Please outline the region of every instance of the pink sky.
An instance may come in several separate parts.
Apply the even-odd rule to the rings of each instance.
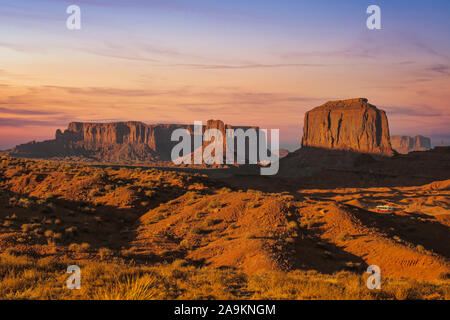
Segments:
[[[70,121],[117,121],[136,120],[151,123],[167,122],[192,123],[196,120],[220,119],[232,125],[257,125],[263,128],[281,128],[281,146],[292,148],[300,142],[304,112],[329,100],[363,97],[388,113],[391,134],[400,134],[433,136],[433,144],[439,144],[442,136],[450,144],[450,82],[449,51],[440,41],[426,35],[427,30],[415,32],[399,24],[376,32],[368,31],[361,22],[354,28],[307,29],[307,24],[294,35],[288,21],[270,28],[257,18],[244,20],[238,15],[206,28],[212,16],[200,13],[197,21],[180,10],[174,14],[186,18],[165,28],[155,25],[142,30],[139,19],[113,29],[102,20],[86,20],[84,29],[76,33],[55,26],[64,24],[65,14],[53,19],[40,17],[34,10],[30,17],[12,17],[5,8],[0,14],[8,28],[0,30],[0,149],[11,148],[17,143],[53,138],[56,128],[64,129]],[[167,20],[164,11],[152,19]]]

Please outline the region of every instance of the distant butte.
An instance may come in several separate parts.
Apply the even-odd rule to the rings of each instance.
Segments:
[[[404,154],[414,151],[426,151],[431,149],[431,139],[420,135],[412,137],[410,136],[406,136],[396,135],[391,137],[391,141],[393,149],[399,153]]]
[[[191,134],[195,131],[193,125],[175,124],[147,124],[136,121],[128,122],[104,123],[92,123],[72,122],[64,132],[58,129],[54,139],[41,142],[32,142],[20,145],[9,151],[9,155],[14,156],[32,158],[80,158],[84,160],[113,163],[145,163],[159,161],[171,161],[171,151],[178,141],[171,141],[171,135],[174,130],[185,127]],[[209,128],[225,129],[225,125],[220,120],[210,120],[203,127],[203,132]],[[245,130],[251,127],[234,127],[226,124],[226,128],[236,129],[241,128]]]

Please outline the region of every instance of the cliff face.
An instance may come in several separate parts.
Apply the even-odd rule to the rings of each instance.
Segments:
[[[413,137],[409,136],[402,136],[396,135],[391,137],[392,148],[399,153],[404,154],[414,151],[426,151],[431,149],[431,140],[430,138],[418,135]]]
[[[220,120],[208,120],[202,130],[204,137],[203,145],[195,150],[190,154],[181,157],[176,160],[178,162],[182,162],[190,159],[191,163],[194,163],[195,159],[199,159],[204,156],[205,148],[213,143],[216,136],[207,130],[216,130],[222,134],[222,142],[223,148],[222,152],[223,158],[223,164],[227,163],[226,157],[228,152],[233,157],[236,164],[237,159],[243,159],[247,164],[250,158],[250,139],[244,139],[244,146],[243,150],[238,150],[239,144],[239,138],[242,142],[243,136],[238,137],[234,134],[238,129],[242,129],[245,135],[248,129],[254,129],[256,134],[254,141],[256,149],[256,159],[259,159],[258,149],[259,147],[259,127],[253,126],[254,127],[246,126],[234,126],[227,124]],[[213,162],[214,158],[203,159],[205,163]],[[228,136],[227,130],[232,129],[234,133]],[[215,157],[215,149],[211,149],[211,156]],[[233,142],[227,145],[227,141],[231,141]]]
[[[193,125],[171,124],[164,124],[150,125],[140,122],[132,121],[130,122],[106,123],[88,123],[72,122],[64,132],[57,130],[55,139],[42,142],[35,142],[19,145],[10,152],[11,155],[40,158],[63,157],[74,156],[91,158],[96,161],[114,162],[153,161],[171,161],[171,151],[178,141],[172,142],[171,137],[173,131],[180,128],[187,129],[190,133],[194,132]],[[207,129],[215,128],[224,133],[227,128],[239,128],[224,124],[219,120],[210,120],[202,129],[202,133]]]
[[[302,143],[302,147],[312,147],[336,150],[355,151],[353,152],[392,156],[393,154],[390,139],[388,121],[385,112],[368,103],[368,99],[359,98],[353,99],[328,102],[307,112],[305,116]]]

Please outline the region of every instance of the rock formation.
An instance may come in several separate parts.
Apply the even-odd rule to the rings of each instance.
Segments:
[[[97,123],[88,123],[72,122],[64,132],[57,130],[55,139],[42,142],[36,142],[19,145],[11,151],[12,155],[41,158],[60,157],[68,157],[73,156],[90,158],[94,160],[111,162],[130,161],[139,161],[166,160],[170,159],[170,153],[171,147],[174,143],[170,141],[170,133],[177,128],[187,128],[190,126],[165,124],[157,125],[149,125],[139,122]]]
[[[194,125],[172,124],[159,124],[151,125],[135,121],[129,122],[105,123],[90,123],[72,122],[64,132],[58,129],[55,135],[55,139],[41,142],[32,142],[19,145],[9,152],[9,155],[36,158],[52,158],[75,157],[88,158],[94,161],[107,162],[138,162],[171,161],[171,151],[178,141],[171,141],[172,132],[177,129],[187,129],[192,135],[194,131]],[[233,127],[225,124],[219,120],[210,120],[202,128],[202,134],[207,129],[217,128],[222,132],[229,128],[234,129],[241,128],[245,130],[250,127]]]
[[[313,147],[334,150],[340,150],[386,156],[392,156],[393,152],[390,141],[388,121],[385,112],[368,103],[368,99],[363,98],[335,101],[330,101],[307,112],[305,116],[302,143],[302,147]]]
[[[431,139],[420,135],[412,137],[410,136],[404,136],[396,135],[391,137],[392,148],[399,153],[404,154],[414,151],[426,151],[431,149]]]
[[[259,145],[259,127],[234,127],[219,120],[208,120],[206,125],[203,129],[204,139],[202,146],[196,149],[190,154],[181,157],[176,160],[177,163],[185,161],[189,158],[192,164],[195,158],[200,159],[204,156],[204,152],[206,147],[214,142],[215,136],[209,130],[218,130],[222,135],[222,141],[217,142],[222,145],[222,153],[223,157],[222,162],[227,164],[227,153],[233,156],[235,162],[236,164],[237,159],[244,159],[245,163],[249,163],[250,144],[250,139],[246,139],[245,137],[240,137],[240,139],[244,139],[244,146],[243,150],[238,150],[238,138],[235,134],[235,130],[242,129],[245,135],[248,129],[253,129],[256,134],[254,142],[256,147],[256,159],[259,159],[258,149]],[[212,149],[211,158],[203,159],[207,164],[213,162],[215,154],[215,149]],[[227,144],[230,138],[232,141],[231,145]],[[226,132],[233,129],[233,133]]]

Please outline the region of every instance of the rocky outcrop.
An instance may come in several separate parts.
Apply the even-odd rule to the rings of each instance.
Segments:
[[[195,159],[203,159],[204,162],[208,163],[212,163],[214,159],[216,150],[215,147],[211,146],[211,158],[204,159],[205,148],[209,145],[213,144],[215,140],[215,132],[209,130],[216,130],[222,134],[222,140],[218,142],[219,146],[221,144],[223,149],[222,152],[223,157],[222,162],[227,164],[227,154],[232,155],[236,164],[238,158],[240,159],[244,159],[245,163],[249,164],[250,142],[250,138],[246,138],[242,136],[237,137],[235,134],[237,129],[242,129],[244,135],[248,129],[253,129],[256,134],[254,142],[256,147],[256,159],[259,160],[259,155],[258,151],[259,143],[259,127],[253,126],[241,126],[237,127],[227,124],[220,120],[208,120],[206,125],[203,129],[204,139],[202,146],[195,149],[192,153],[176,159],[177,163],[185,162],[186,160],[190,159],[191,163],[195,163]],[[241,140],[244,139],[244,147],[242,150],[238,150],[239,144],[239,140]],[[231,133],[226,130],[233,130]],[[233,143],[228,144],[229,140]]]
[[[386,156],[392,156],[393,152],[390,140],[388,121],[385,112],[368,103],[368,99],[363,98],[335,101],[330,101],[307,112],[305,116],[302,143],[302,147],[311,147],[335,150],[340,150]]]
[[[399,153],[404,154],[414,151],[426,151],[431,149],[431,139],[420,135],[412,137],[408,136],[395,135],[391,136],[391,140],[392,148]]]
[[[192,135],[194,131],[194,125],[172,124],[159,124],[151,125],[135,121],[128,122],[106,123],[90,123],[72,122],[64,132],[58,129],[55,135],[55,139],[41,142],[35,142],[19,145],[9,152],[10,155],[17,156],[37,158],[72,157],[88,158],[100,162],[138,162],[167,161],[171,160],[171,151],[178,141],[171,141],[172,132],[177,129],[187,129]],[[241,128],[245,130],[250,127],[233,127],[225,124],[219,120],[210,120],[202,128],[202,134],[208,129],[216,128],[224,134],[226,129],[234,129]],[[211,142],[206,142],[205,146]]]
[[[170,135],[172,131],[178,128],[190,127],[183,125],[148,125],[141,122],[131,122],[105,123],[88,123],[72,122],[64,132],[57,129],[55,139],[42,142],[36,142],[20,145],[13,149],[11,155],[42,158],[61,157],[69,157],[73,156],[90,158],[94,160],[108,162],[135,161],[170,160],[170,152],[171,148],[174,143],[170,141]]]

